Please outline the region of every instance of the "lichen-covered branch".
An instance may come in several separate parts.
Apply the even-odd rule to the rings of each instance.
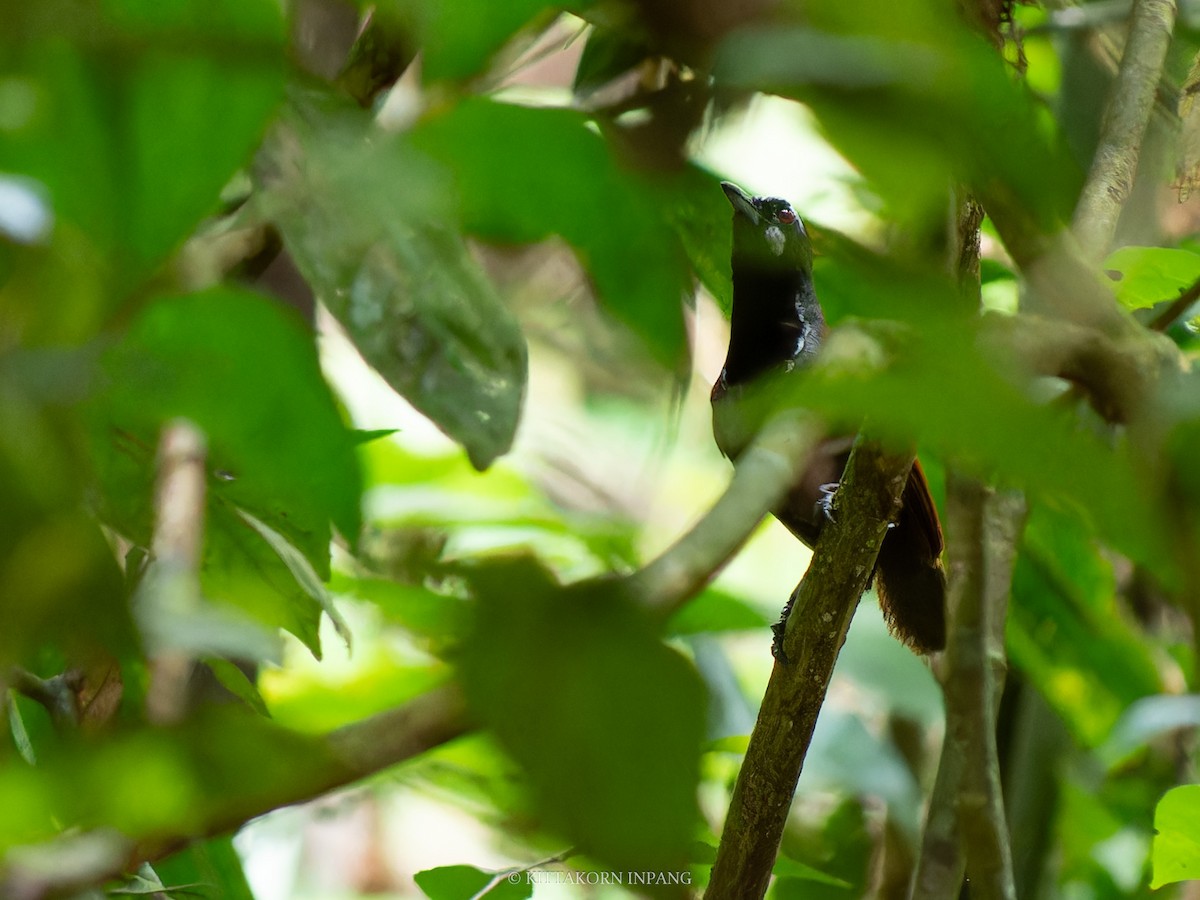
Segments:
[[[775,663],[733,794],[706,898],[710,900],[757,898],[765,893],[791,803],[831,675],[860,596],[865,589],[888,525],[894,519],[913,459],[912,454],[893,454],[860,440],[851,456],[839,488],[835,521],[825,526],[808,571],[793,594],[794,602],[782,645],[788,664]]]
[[[1154,107],[1156,94],[1174,27],[1176,12],[1175,0],[1135,0],[1125,49],[1103,121],[1100,140],[1074,215],[1074,229],[1086,255],[1094,260],[1103,257],[1111,244],[1121,212],[1133,186],[1144,135]]]

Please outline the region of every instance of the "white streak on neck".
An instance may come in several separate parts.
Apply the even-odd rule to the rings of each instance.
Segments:
[[[770,248],[774,255],[779,256],[782,254],[786,239],[780,228],[772,225],[765,230],[764,235]]]

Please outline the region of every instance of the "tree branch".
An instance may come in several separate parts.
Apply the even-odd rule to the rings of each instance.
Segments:
[[[1128,37],[1102,125],[1100,140],[1075,212],[1073,227],[1086,255],[1098,261],[1107,251],[1115,234],[1119,217],[1133,185],[1144,135],[1152,112],[1176,16],[1176,0],[1135,0]]]
[[[812,418],[796,411],[788,411],[777,415],[767,424],[752,445],[740,456],[729,486],[711,510],[688,532],[659,557],[626,579],[626,589],[665,619],[698,593],[738,550],[769,511],[778,506],[789,489],[799,480],[822,433]]]
[[[9,686],[28,698],[40,704],[47,710],[55,727],[64,730],[76,727],[80,720],[80,712],[78,695],[83,679],[83,674],[77,670],[71,670],[44,680],[21,667],[12,667],[8,679]]]
[[[922,848],[913,883],[913,896],[925,900],[952,900],[960,895],[964,870],[971,876],[972,894],[985,898],[1015,898],[1011,856],[1005,821],[994,732],[996,713],[1007,667],[1004,651],[1004,628],[1017,540],[1024,515],[1024,503],[1018,494],[994,495],[974,481],[952,476],[948,485],[947,508],[950,577],[948,591],[949,635],[940,673],[946,702],[946,734],[922,840]]]
[[[1147,327],[1154,331],[1165,332],[1183,315],[1200,299],[1200,278],[1186,289],[1165,309],[1151,320]]]
[[[204,823],[192,833],[143,843],[136,848],[133,862],[152,861],[173,852],[191,840],[213,836],[232,831],[251,819],[272,810],[310,800],[419,755],[466,733],[470,727],[465,699],[457,683],[449,683],[426,693],[405,704],[343,727],[326,735],[321,742],[332,763],[308,775],[290,780],[278,794],[247,797],[242,794],[231,794],[223,805],[215,807]]]
[[[470,729],[465,700],[457,684],[443,685],[401,706],[328,733],[320,743],[332,764],[298,774],[277,791],[257,793],[252,798],[237,790],[220,796],[219,801],[206,809],[205,818],[186,833],[163,835],[139,842],[106,830],[65,834],[43,845],[12,849],[0,865],[0,896],[40,900],[72,894],[87,886],[115,878],[145,862],[156,860],[178,850],[191,841],[228,832],[255,817],[284,806],[305,802],[416,756],[466,733]],[[80,838],[95,836],[105,852],[81,871],[78,862]],[[279,778],[264,778],[264,783],[285,784]],[[246,759],[246,768],[253,772],[256,760]]]
[[[807,573],[793,593],[794,604],[782,645],[789,664],[775,664],[737,781],[706,896],[709,900],[760,897],[765,893],[800,773],[835,662],[861,594],[865,590],[882,540],[897,511],[913,458],[912,454],[890,454],[860,439],[849,460],[837,494],[837,519],[825,526]]]
[[[172,643],[163,628],[167,620],[182,612],[194,610],[201,602],[198,568],[203,542],[206,486],[206,441],[201,431],[185,419],[167,424],[160,442],[151,569],[144,578],[135,600],[135,610],[150,652],[146,707],[148,720],[160,723],[178,721],[182,716],[186,705],[187,685],[193,664],[192,655]]]

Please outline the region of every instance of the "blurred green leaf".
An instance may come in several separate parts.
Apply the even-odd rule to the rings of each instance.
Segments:
[[[256,686],[243,669],[226,659],[211,657],[202,660],[222,686],[256,712],[270,718],[270,712]]]
[[[331,392],[320,372],[311,335],[276,304],[246,291],[221,287],[204,293],[160,299],[148,306],[103,358],[104,385],[87,403],[94,457],[103,492],[98,505],[107,522],[134,542],[148,547],[152,527],[153,451],[165,422],[184,416],[199,426],[208,440],[209,499],[202,583],[206,596],[243,610],[267,625],[288,628],[319,654],[318,623],[322,609],[332,610],[319,579],[329,577],[330,520],[352,540],[359,532],[360,475],[351,434],[343,424]]]
[[[1200,280],[1200,255],[1189,250],[1154,247],[1137,247],[1127,246],[1115,251],[1105,260],[1103,267],[1113,281],[1112,288],[1118,299],[1129,309],[1151,308],[1159,303],[1174,301],[1181,292]]]
[[[532,896],[533,886],[523,873],[515,873],[511,876],[482,870],[466,865],[455,865],[435,868],[416,873],[413,877],[417,885],[430,900],[472,900],[485,897],[494,900],[523,900]]]
[[[822,872],[808,865],[780,854],[771,872],[779,879],[806,882],[814,882],[830,886],[849,889],[854,886],[848,882]]]
[[[1153,874],[1150,887],[1156,889],[1170,883],[1200,879],[1200,785],[1186,785],[1169,790],[1159,802],[1155,811],[1155,834],[1152,847]]]
[[[295,113],[274,133],[261,178],[267,192],[262,204],[277,224],[295,261],[324,304],[337,316],[366,360],[401,394],[464,447],[476,468],[484,469],[511,446],[525,386],[527,365],[524,339],[518,326],[455,231],[442,176],[435,166],[394,137],[377,131],[368,115],[314,95],[296,97]]]
[[[119,457],[144,456],[134,461],[132,474],[144,482],[141,491],[126,483],[106,483],[111,515],[116,526],[143,543],[150,529],[148,491],[152,474],[143,463],[166,421],[185,416],[201,429],[209,443],[210,489],[215,496],[244,508],[300,549],[321,578],[328,578],[331,521],[351,540],[358,538],[360,476],[351,438],[320,371],[312,335],[278,305],[258,295],[234,288],[218,288],[197,294],[161,298],[145,308],[120,341],[106,352],[102,366],[108,383],[90,405],[103,476],[130,476],[129,463]]]
[[[198,832],[200,823],[236,816],[239,803],[254,810],[326,784],[330,773],[339,769],[321,741],[298,735],[242,708],[230,705],[205,710],[188,723],[172,728],[127,731],[60,748],[53,757],[37,767],[0,765],[0,793],[6,813],[0,820],[0,852],[16,843],[32,843],[66,827],[115,828],[134,841]],[[51,816],[56,827],[46,829]]]
[[[238,515],[262,537],[283,563],[298,585],[319,607],[327,615],[347,647],[351,647],[351,634],[347,624],[333,603],[329,593],[307,559],[279,533],[244,510],[237,510]]]
[[[1124,762],[1136,751],[1155,739],[1169,733],[1200,726],[1200,696],[1192,694],[1184,695],[1170,695],[1162,694],[1139,699],[1126,708],[1105,741],[1097,749],[1097,754],[1102,762],[1111,769]]]
[[[481,72],[493,55],[511,39],[516,32],[536,17],[548,19],[552,11],[557,11],[558,5],[541,0],[514,0],[498,3],[487,0],[460,0],[454,3],[395,4],[401,15],[411,16],[421,47],[423,76],[431,80],[463,79]]]
[[[1013,599],[1007,626],[1007,641],[1012,661],[1040,691],[1082,742],[1094,747],[1108,735],[1123,711],[1138,699],[1161,692],[1162,687],[1151,653],[1133,625],[1124,621],[1116,605],[1116,588],[1112,569],[1079,519],[1038,505],[1031,512],[1013,575]]]
[[[879,698],[892,715],[907,718],[927,728],[939,728],[943,721],[944,708],[942,691],[928,665],[890,636],[877,610],[862,609],[852,622],[850,634],[837,661],[834,678],[846,678],[860,690]]]
[[[891,816],[913,833],[917,833],[921,803],[920,789],[910,768],[893,743],[869,731],[861,718],[845,711],[830,707],[824,710],[815,730],[798,788],[798,792],[835,791],[847,797],[876,796],[886,801]]]
[[[93,352],[11,348],[0,353],[0,490],[0,606],[4,611],[4,627],[0,629],[0,666],[30,663],[30,654],[46,643],[78,659],[92,658],[98,650],[117,656],[135,646],[134,632],[126,601],[124,578],[108,540],[95,517],[83,508],[88,464],[79,441],[79,425],[70,412],[94,380]]]
[[[473,632],[463,649],[461,668],[471,706],[525,770],[548,822],[590,854],[621,869],[674,870],[685,865],[697,823],[696,790],[706,705],[698,676],[683,658],[657,640],[655,625],[602,581],[563,589],[531,560],[518,559],[481,568],[472,579],[479,601]]]
[[[595,24],[590,30],[577,66],[573,82],[573,89],[576,94],[585,97],[622,75],[653,54],[648,42],[624,28],[610,28]]]
[[[685,635],[705,633],[765,629],[771,624],[770,619],[759,610],[739,597],[718,588],[710,587],[695,597],[670,618],[666,627],[667,633],[673,635]]]
[[[764,90],[801,100],[815,112],[827,137],[883,196],[893,217],[940,223],[949,186],[954,179],[1004,192],[1040,230],[1048,231],[1067,217],[1080,175],[1046,128],[1034,99],[981,34],[974,33],[946,0],[928,0],[900,5],[863,0],[804,6],[804,27],[764,23],[733,31],[719,48],[714,71],[718,82],[734,87]]]
[[[881,284],[869,303],[884,316],[918,317],[919,327],[904,327],[889,323],[843,325],[827,339],[822,364],[804,373],[790,374],[775,387],[763,385],[763,398],[787,396],[793,405],[818,410],[838,427],[857,428],[865,417],[873,431],[884,438],[911,443],[918,440],[944,459],[989,479],[998,475],[1003,483],[1019,485],[1050,504],[1083,514],[1102,539],[1125,554],[1152,567],[1165,581],[1175,576],[1156,506],[1157,497],[1143,489],[1142,465],[1127,442],[1102,440],[1095,432],[1082,429],[1072,413],[1037,401],[1029,385],[1021,385],[1005,373],[1020,372],[1019,363],[1007,360],[985,342],[978,321],[936,314],[920,319],[920,309],[937,308],[926,287],[920,295],[910,292],[925,280],[915,282],[898,273],[890,288]],[[1039,441],[1023,440],[1020,435],[1039,434]]]
[[[720,187],[721,179],[701,167],[690,165],[679,172],[659,177],[653,185],[657,203],[669,225],[674,229],[696,276],[727,315],[732,305],[732,280],[730,268],[732,246],[731,209]]]
[[[268,0],[183,0],[166,4],[145,0],[86,5],[50,0],[36,13],[20,12],[15,27],[16,43],[7,74],[29,90],[35,105],[31,113],[0,142],[0,170],[26,174],[46,186],[56,218],[85,232],[109,267],[96,266],[95,275],[113,279],[118,289],[128,289],[144,276],[216,205],[220,189],[259,142],[268,117],[281,98],[284,76],[283,23],[278,4]]]
[[[589,128],[584,117],[572,110],[524,107],[474,97],[422,123],[412,134],[412,143],[452,171],[462,220],[469,231],[492,241],[526,243],[558,234],[572,247],[591,276],[601,299],[617,317],[635,330],[660,361],[674,368],[687,350],[680,301],[691,288],[683,251],[656,204],[654,189],[617,165],[602,138]]]
[[[371,602],[377,606],[388,620],[433,643],[435,650],[455,645],[464,634],[468,621],[468,610],[465,602],[457,597],[436,593],[426,588],[387,579],[343,575],[336,573],[330,584],[330,590],[337,594]]]

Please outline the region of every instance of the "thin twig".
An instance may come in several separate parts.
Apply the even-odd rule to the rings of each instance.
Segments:
[[[1108,249],[1115,234],[1119,216],[1132,189],[1145,131],[1154,108],[1156,94],[1175,22],[1176,8],[1174,0],[1135,0],[1128,38],[1103,122],[1100,140],[1075,213],[1073,226],[1087,256],[1100,259]]]
[[[77,727],[80,719],[79,692],[82,686],[83,675],[76,669],[45,679],[41,678],[21,667],[13,667],[10,671],[8,681],[9,685],[24,696],[42,705],[48,712],[54,725],[61,730]]]
[[[1166,332],[1176,320],[1187,312],[1190,307],[1200,299],[1200,278],[1186,289],[1164,310],[1155,316],[1150,322],[1147,327],[1154,331],[1161,332]]]
[[[793,594],[794,604],[782,645],[787,664],[776,661],[733,793],[706,897],[710,900],[757,898],[765,893],[796,786],[834,665],[888,527],[895,516],[913,459],[912,454],[889,454],[859,440],[842,477],[836,519],[824,528],[808,572]]]
[[[169,620],[179,613],[194,609],[200,603],[199,566],[204,531],[206,446],[203,434],[191,422],[176,420],[165,427],[160,445],[158,485],[155,500],[156,525],[152,543],[153,562],[142,583],[136,605],[139,619],[150,650],[149,670],[150,678],[146,699],[147,716],[151,722],[176,722],[184,712],[188,682],[193,664],[191,655],[173,644],[166,632]]]

